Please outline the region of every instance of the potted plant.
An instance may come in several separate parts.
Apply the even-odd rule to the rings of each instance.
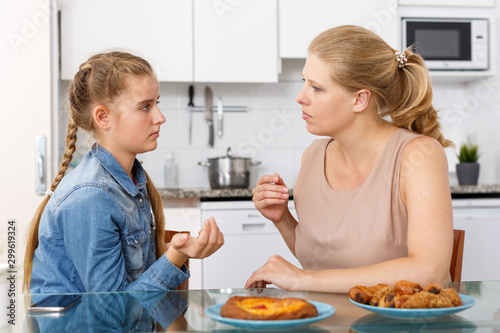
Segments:
[[[459,162],[456,166],[457,177],[458,179],[459,185],[477,185],[479,173],[479,166],[478,160],[479,156],[478,145],[464,143],[460,146],[460,150],[457,155]]]

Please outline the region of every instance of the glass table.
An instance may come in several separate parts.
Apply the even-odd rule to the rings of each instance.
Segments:
[[[314,324],[296,329],[296,332],[456,332],[479,332],[500,333],[500,281],[454,283],[450,285],[461,293],[474,297],[478,301],[474,306],[461,312],[434,319],[404,320],[386,318],[352,304],[346,294],[319,293],[313,292],[291,292],[273,288],[257,290],[237,289],[176,291],[164,292],[104,293],[84,293],[78,303],[59,315],[37,314],[27,313],[26,307],[34,301],[48,295],[21,295],[16,298],[16,312],[15,325],[0,328],[0,332],[156,332],[170,331],[175,332],[233,332],[244,331],[236,327],[221,323],[205,316],[204,311],[207,307],[224,302],[234,295],[249,296],[298,297],[331,305],[336,309],[332,316]]]

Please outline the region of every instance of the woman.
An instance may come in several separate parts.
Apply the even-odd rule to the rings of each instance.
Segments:
[[[197,238],[182,234],[175,235],[166,250],[164,235],[164,219],[161,197],[135,155],[156,149],[161,125],[166,121],[159,107],[159,83],[149,63],[141,58],[124,52],[108,52],[93,56],[80,66],[69,89],[70,113],[66,139],[66,148],[60,168],[48,194],[36,212],[30,228],[25,259],[25,279],[24,288],[32,293],[64,293],[174,289],[190,275],[184,263],[189,258],[205,258],[222,246],[224,239],[213,218],[206,220]],[[77,167],[64,177],[75,150],[76,135],[78,128],[91,132],[97,141]]]
[[[453,144],[442,137],[436,111],[432,106],[431,82],[422,58],[408,49],[401,53],[393,49],[373,32],[356,26],[341,26],[323,32],[312,41],[302,75],[305,83],[296,100],[302,107],[302,116],[310,133],[331,138],[315,140],[304,153],[301,168],[294,189],[294,199],[299,222],[295,220],[287,209],[288,190],[279,174],[262,176],[253,192],[255,206],[267,218],[274,222],[291,251],[299,260],[304,269],[299,269],[278,256],[273,257],[250,277],[245,287],[263,287],[269,283],[291,290],[346,292],[354,285],[394,284],[397,280],[408,280],[426,285],[433,283],[444,285],[449,281],[449,268],[452,250],[452,210],[448,179],[447,162],[443,148]]]

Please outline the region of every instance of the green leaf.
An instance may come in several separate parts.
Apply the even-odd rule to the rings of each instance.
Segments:
[[[479,156],[478,145],[468,144],[463,144],[460,146],[460,150],[457,156],[458,158],[460,163],[477,163]]]

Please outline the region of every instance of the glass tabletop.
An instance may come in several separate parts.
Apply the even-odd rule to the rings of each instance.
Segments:
[[[296,332],[462,332],[479,332],[500,333],[500,281],[486,281],[484,282],[467,282],[450,284],[463,295],[472,296],[476,301],[475,305],[458,313],[432,319],[393,319],[384,317],[352,304],[346,294],[319,293],[313,292],[289,292],[284,290],[271,288],[258,290],[238,289],[201,290],[158,292],[108,293],[92,293],[82,294],[79,301],[62,313],[57,314],[37,313],[28,313],[26,309],[32,303],[49,295],[21,295],[16,298],[16,313],[15,324],[0,329],[0,333],[9,332],[160,332],[168,331],[177,332],[237,332],[246,330],[217,321],[205,315],[205,310],[225,302],[233,295],[248,296],[297,297],[333,306],[335,310],[334,314],[322,320],[304,327],[296,328]],[[262,327],[252,326],[255,330]]]

